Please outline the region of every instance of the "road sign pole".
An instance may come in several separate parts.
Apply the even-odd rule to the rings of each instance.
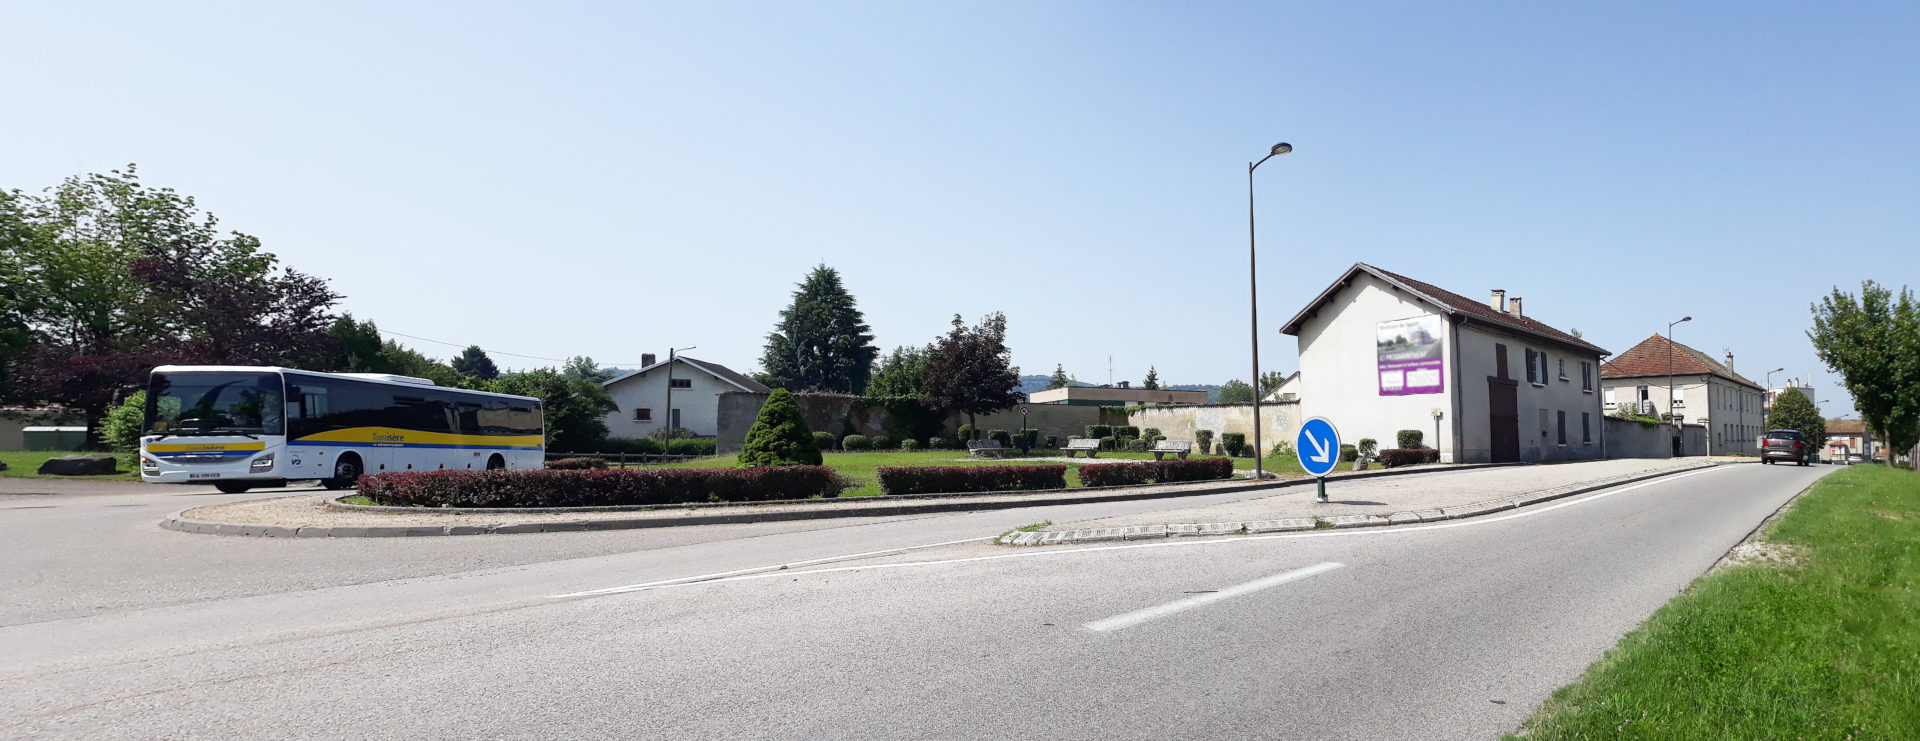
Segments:
[[[1331,421],[1320,417],[1312,417],[1302,424],[1296,442],[1296,453],[1305,472],[1315,477],[1318,501],[1325,504],[1327,500],[1324,477],[1337,467],[1339,459],[1340,439],[1338,431]]]

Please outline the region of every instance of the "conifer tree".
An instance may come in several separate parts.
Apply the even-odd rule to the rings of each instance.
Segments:
[[[863,394],[879,352],[870,329],[835,269],[818,264],[797,287],[791,305],[780,312],[780,321],[766,339],[759,378],[770,385],[797,391],[827,391],[850,394]]]
[[[755,422],[748,432],[738,459],[743,467],[766,466],[821,465],[822,457],[805,422],[797,402],[786,388],[774,390],[763,406]]]

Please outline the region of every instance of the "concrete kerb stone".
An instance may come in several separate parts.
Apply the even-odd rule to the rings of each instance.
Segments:
[[[1130,540],[1158,537],[1273,533],[1315,529],[1324,526],[1335,528],[1377,527],[1469,518],[1624,485],[1712,467],[1724,463],[1708,462],[1697,465],[1650,473],[1632,474],[1552,488],[1526,494],[1447,508],[1392,513],[1388,515],[1341,515],[1318,518],[1295,518],[1266,521],[1180,524],[1127,527],[1125,539]],[[1045,539],[1044,544],[1084,542],[1076,537],[1079,533],[1100,532],[1093,530],[1058,531],[1059,539]]]

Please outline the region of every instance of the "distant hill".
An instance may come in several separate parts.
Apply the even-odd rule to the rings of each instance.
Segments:
[[[1200,384],[1182,384],[1180,385],[1171,385],[1166,388],[1173,390],[1198,391],[1206,391],[1208,394],[1208,402],[1217,402],[1221,387],[1220,385]]]

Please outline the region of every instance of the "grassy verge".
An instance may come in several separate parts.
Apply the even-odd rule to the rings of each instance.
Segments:
[[[1790,508],[1756,543],[1778,556],[1706,575],[1628,636],[1575,683],[1557,691],[1522,728],[1530,739],[1653,738],[1720,739],[1830,738],[1914,738],[1920,731],[1920,576],[1920,474],[1878,466],[1858,466],[1829,475]]]
[[[80,454],[99,454],[95,452],[54,451],[0,451],[0,460],[5,462],[8,470],[0,471],[0,477],[17,478],[42,478],[98,481],[102,480],[121,481],[139,481],[133,454],[116,454],[118,461],[118,473],[111,475],[78,477],[58,476],[43,476],[37,473],[38,468],[49,459],[55,457]]]

